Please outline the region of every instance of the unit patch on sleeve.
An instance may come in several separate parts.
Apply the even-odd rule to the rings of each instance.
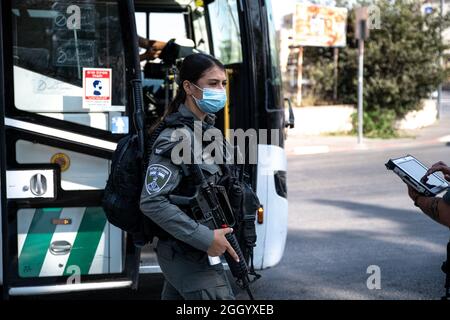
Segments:
[[[146,189],[149,195],[160,192],[168,182],[172,174],[172,172],[166,167],[162,165],[157,164],[153,164],[148,167],[146,178]]]

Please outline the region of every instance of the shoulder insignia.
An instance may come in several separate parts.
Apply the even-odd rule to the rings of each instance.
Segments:
[[[172,172],[166,167],[162,165],[158,164],[153,164],[148,167],[146,177],[146,189],[149,195],[160,192],[168,182],[172,174]]]

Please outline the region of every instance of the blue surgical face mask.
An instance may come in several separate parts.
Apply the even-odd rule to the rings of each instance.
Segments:
[[[203,112],[210,113],[215,113],[219,111],[224,108],[227,98],[225,90],[216,89],[208,88],[201,89],[196,84],[191,83],[196,87],[203,92],[203,99],[198,99],[192,96],[197,105]]]

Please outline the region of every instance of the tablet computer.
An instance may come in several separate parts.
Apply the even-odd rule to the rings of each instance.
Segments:
[[[448,182],[435,173],[432,174],[425,178],[424,177],[428,169],[427,167],[414,157],[408,154],[407,156],[395,159],[391,159],[385,164],[387,168],[395,173],[407,184],[413,188],[418,192],[427,196],[435,196],[449,188]]]

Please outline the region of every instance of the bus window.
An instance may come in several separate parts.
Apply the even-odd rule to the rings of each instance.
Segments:
[[[216,0],[209,4],[208,8],[211,24],[211,31],[213,43],[213,49],[215,57],[219,59],[222,63],[226,64],[242,63],[242,52],[237,4],[237,0]]]
[[[169,40],[174,38],[179,39],[183,39],[187,38],[187,33],[185,24],[184,13],[161,13],[151,12],[149,15],[150,24],[149,22],[149,39],[167,42]]]
[[[193,25],[196,42],[195,47],[199,50],[203,52],[210,53],[209,40],[204,13],[204,7],[196,7],[194,10]]]
[[[112,117],[123,115],[127,101],[124,50],[117,1],[33,1],[13,0],[12,19],[14,67],[14,89],[15,105],[17,109],[104,130],[110,130]],[[85,73],[85,68],[98,68],[103,75],[97,82],[91,79],[101,73]],[[83,82],[83,74],[88,75]],[[110,73],[104,71],[110,69]]]
[[[136,21],[136,27],[138,35],[142,37],[147,38],[149,37],[147,23],[147,14],[144,12],[137,12],[135,13]]]
[[[271,0],[266,0],[267,16],[268,21],[269,43],[270,48],[271,68],[272,66],[271,76],[273,85],[277,86],[281,86],[282,82],[281,81],[281,75],[280,71],[281,69],[279,57],[279,53],[280,51],[278,47],[277,35],[275,27],[275,23],[273,18],[273,14]]]
[[[282,97],[282,82],[279,55],[279,51],[277,38],[277,34],[275,28],[275,23],[273,17],[272,5],[271,0],[265,0],[266,4],[267,34],[269,45],[269,51],[270,59],[268,69],[269,74],[266,83],[266,94],[265,106],[268,110],[277,111],[283,111],[284,109]]]
[[[147,14],[144,12],[137,12],[135,13],[136,23],[136,27],[138,36],[148,39],[149,38],[147,22]],[[138,48],[140,49],[139,53],[141,54],[145,52],[147,50],[143,48]]]

